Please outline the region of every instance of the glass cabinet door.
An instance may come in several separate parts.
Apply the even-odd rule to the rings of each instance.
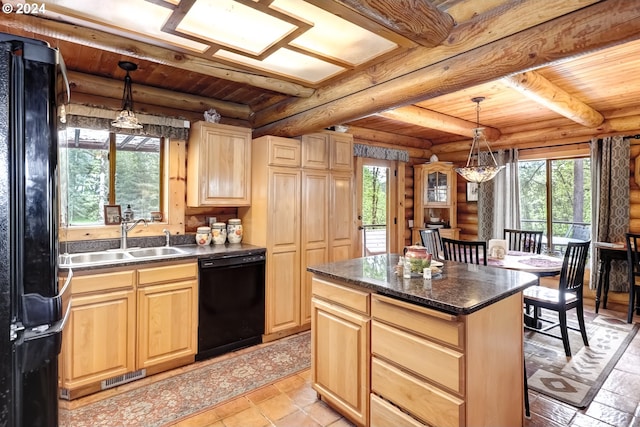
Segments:
[[[448,174],[441,172],[435,171],[427,174],[425,185],[425,199],[427,203],[439,203],[448,204]]]

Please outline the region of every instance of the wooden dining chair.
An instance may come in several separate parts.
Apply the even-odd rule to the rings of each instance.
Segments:
[[[640,316],[640,285],[636,279],[640,278],[640,234],[628,233],[626,235],[627,257],[629,285],[629,302],[627,323],[632,323],[633,319],[634,309]]]
[[[583,286],[585,266],[590,243],[591,242],[572,242],[568,243],[561,270],[558,289],[554,289],[543,286],[533,286],[523,290],[525,305],[534,307],[532,325],[538,325],[539,320],[551,324],[540,328],[525,325],[525,329],[530,330],[556,338],[560,338],[563,343],[566,356],[570,358],[571,354],[568,333],[568,328],[580,332],[585,346],[589,345],[585,326],[583,304]],[[567,310],[576,309],[579,328],[569,326],[567,322]],[[545,318],[539,314],[541,308],[557,312],[557,320]],[[548,332],[555,327],[559,327],[561,336]]]
[[[442,238],[442,242],[444,257],[445,260],[449,260],[471,264],[480,264],[487,265],[487,245],[486,241],[470,241]]]
[[[440,235],[438,229],[424,229],[420,230],[420,234],[422,245],[427,248],[427,251],[432,254],[432,259],[440,261],[444,260],[443,254],[442,243]]]
[[[520,230],[516,229],[504,229],[503,236],[504,240],[507,240],[509,250],[524,252],[530,252],[540,254],[542,246],[543,231]]]

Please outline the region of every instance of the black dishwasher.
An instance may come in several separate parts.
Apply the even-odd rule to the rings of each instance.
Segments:
[[[198,349],[196,360],[201,360],[240,348],[261,343],[265,320],[265,250],[246,251],[241,254],[231,254],[213,258],[203,258],[199,260],[199,304]]]

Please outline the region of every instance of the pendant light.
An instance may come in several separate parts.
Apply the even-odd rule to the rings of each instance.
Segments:
[[[138,121],[133,111],[132,84],[132,80],[129,74],[130,71],[134,71],[137,69],[137,65],[128,61],[119,61],[118,66],[127,72],[124,81],[124,86],[122,104],[122,109],[118,114],[115,120],[110,124],[113,126],[118,128],[135,129],[141,129],[143,126]]]
[[[479,121],[480,103],[486,98],[482,97],[475,97],[470,100],[476,104],[476,127],[473,131],[473,139],[467,162],[465,167],[455,169],[457,173],[470,182],[480,183],[493,179],[497,174],[501,170],[506,166],[498,166],[497,162],[494,156],[490,146],[483,132],[484,128],[480,127]],[[482,142],[486,145],[489,154],[493,164],[480,165],[480,146]],[[475,155],[473,150],[476,150]]]

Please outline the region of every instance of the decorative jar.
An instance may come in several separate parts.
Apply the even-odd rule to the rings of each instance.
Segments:
[[[432,258],[432,254],[428,253],[427,248],[420,245],[412,245],[404,248],[404,257],[405,261],[404,266],[405,273],[409,270],[411,276],[419,277],[423,275],[424,269],[430,267]]]
[[[229,219],[227,227],[227,238],[230,243],[239,243],[242,241],[243,233],[243,227],[240,219]]]
[[[197,244],[201,246],[209,245],[211,241],[211,228],[207,226],[205,227],[198,227],[197,230],[195,238]]]
[[[212,227],[212,239],[214,244],[225,244],[227,237],[227,231],[225,223],[219,222],[215,222]]]

